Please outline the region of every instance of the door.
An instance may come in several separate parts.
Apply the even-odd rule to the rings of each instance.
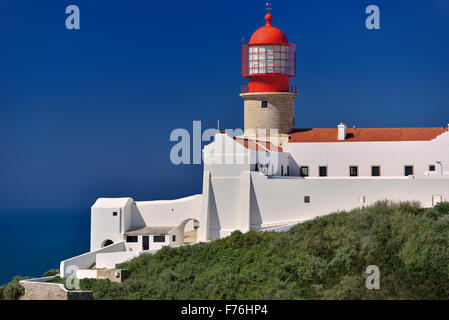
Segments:
[[[143,236],[142,246],[142,250],[149,250],[149,236]]]

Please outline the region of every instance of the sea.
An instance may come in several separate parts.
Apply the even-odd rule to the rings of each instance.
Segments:
[[[7,284],[15,275],[35,277],[40,277],[47,271],[51,269],[59,269],[60,261],[89,251],[90,243],[90,208],[66,209],[55,209],[34,209],[4,210],[0,211],[0,285]]]

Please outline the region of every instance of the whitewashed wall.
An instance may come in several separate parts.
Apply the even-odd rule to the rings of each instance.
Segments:
[[[127,237],[125,236],[124,238],[127,251],[136,252],[141,251],[143,246],[143,240],[141,235],[135,237],[137,237],[137,242],[127,242]]]
[[[131,222],[131,209],[133,202],[133,198],[114,198],[116,199],[99,198],[91,209],[91,251],[97,250],[103,246],[104,241],[110,239],[114,244],[123,240],[123,233],[130,228]],[[112,214],[117,211],[117,216]]]
[[[87,269],[91,267],[96,262],[96,258],[97,254],[101,253],[116,252],[122,252],[126,250],[125,247],[124,242],[122,241],[106,247],[93,251],[65,260],[60,262],[60,276],[65,278],[68,274],[69,270],[73,268],[82,269]]]
[[[343,142],[321,143],[285,143],[283,151],[291,153],[292,163],[291,165],[292,169],[291,174],[299,177],[299,166],[309,166],[309,176],[314,177],[319,176],[318,169],[319,166],[328,166],[328,176],[349,176],[349,166],[358,166],[359,176],[371,176],[371,166],[381,166],[381,176],[404,176],[404,165],[414,165],[414,174],[418,176],[422,176],[426,174],[430,165],[435,165],[438,173],[440,168],[435,161],[442,161],[444,170],[449,170],[449,133],[447,132],[430,141],[411,141],[389,142]]]
[[[394,178],[351,178],[331,179],[309,178],[271,179],[256,173],[252,173],[252,187],[251,220],[252,228],[268,227],[281,224],[307,220],[312,218],[341,210],[348,210],[362,206],[360,197],[364,196],[366,200],[365,205],[373,204],[377,201],[386,199],[394,201],[420,201],[424,207],[432,207],[432,196],[441,195],[443,200],[449,200],[449,177],[423,177],[414,179],[410,177]],[[304,203],[304,196],[310,196],[310,203]]]
[[[79,279],[96,279],[98,271],[96,270],[82,269],[78,269],[76,273],[76,278]]]
[[[97,254],[97,268],[101,268],[114,269],[120,264],[129,261],[138,256],[143,252],[141,251],[129,251],[125,252],[103,253]]]
[[[148,226],[177,226],[186,219],[191,218],[199,220],[201,212],[201,194],[174,200],[150,201],[137,201],[132,208],[132,228],[138,228]]]
[[[252,229],[268,228],[297,223],[341,210],[348,210],[372,204],[379,200],[404,201],[420,201],[424,207],[432,207],[434,195],[444,201],[449,201],[449,177],[445,176],[426,177],[366,178],[324,178],[276,177],[268,177],[258,172],[242,172],[242,176],[238,178],[222,177],[211,177],[208,190],[209,200],[207,211],[204,215],[202,223],[209,226],[209,233],[201,234],[200,241],[225,237],[235,230],[248,231],[245,225],[245,214]],[[310,203],[305,203],[305,196],[310,198]],[[250,180],[246,181],[246,174],[250,174]]]

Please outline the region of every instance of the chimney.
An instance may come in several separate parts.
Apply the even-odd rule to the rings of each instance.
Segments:
[[[347,131],[347,127],[344,123],[340,123],[338,126],[338,140],[341,141],[345,140],[346,138]]]

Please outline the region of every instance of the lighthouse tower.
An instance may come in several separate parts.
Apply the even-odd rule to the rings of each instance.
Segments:
[[[296,87],[290,86],[289,79],[296,76],[296,46],[289,43],[285,34],[279,29],[272,26],[273,15],[269,12],[265,17],[266,25],[255,31],[248,44],[242,44],[242,76],[249,79],[249,84],[242,87],[241,97],[244,101],[244,123],[245,135],[251,135],[255,132],[261,132],[263,128],[267,135],[274,129],[280,134],[289,134],[294,127],[294,100],[297,96]]]

